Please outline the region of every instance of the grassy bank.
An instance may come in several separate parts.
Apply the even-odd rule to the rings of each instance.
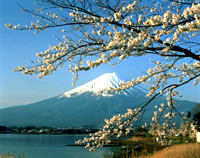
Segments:
[[[106,158],[200,158],[200,144],[196,144],[193,139],[192,139],[188,137],[179,137],[173,138],[172,145],[168,146],[162,146],[152,138],[142,137],[135,136],[127,140],[114,140],[112,143],[116,144],[122,147],[112,151],[111,154],[108,154],[103,157]]]
[[[142,156],[139,158],[200,158],[200,144],[192,143],[188,143],[190,144],[185,144],[173,145],[168,148],[164,149],[160,151],[155,152],[152,156]]]

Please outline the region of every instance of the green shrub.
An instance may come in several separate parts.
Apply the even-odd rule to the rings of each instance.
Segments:
[[[191,138],[187,136],[177,136],[179,137],[174,137],[170,140],[172,140],[172,144],[180,144],[188,142],[194,142],[195,141],[194,138]]]
[[[147,138],[153,138],[152,134],[148,133],[146,133],[145,136]]]

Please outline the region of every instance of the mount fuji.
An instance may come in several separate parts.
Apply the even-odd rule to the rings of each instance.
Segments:
[[[18,106],[2,109],[0,109],[0,125],[11,126],[31,126],[29,125],[37,126],[72,127],[101,127],[104,123],[105,118],[109,119],[111,117],[116,114],[125,112],[127,108],[132,108],[143,103],[148,99],[144,97],[146,96],[147,91],[141,87],[137,87],[131,88],[127,90],[115,92],[106,92],[110,87],[114,88],[118,88],[122,80],[114,73],[107,73],[81,86],[66,92],[61,95],[45,100],[31,104]],[[150,122],[153,114],[154,106],[159,104],[163,102],[166,103],[166,99],[164,98],[159,98],[151,103],[146,110],[143,120],[146,122]],[[190,111],[197,103],[188,101],[177,101],[176,107],[180,110],[186,112]]]

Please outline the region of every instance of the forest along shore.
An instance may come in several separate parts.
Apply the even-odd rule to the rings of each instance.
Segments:
[[[12,127],[0,126],[0,134],[53,134],[57,135],[66,134],[85,134],[94,133],[98,131],[99,131],[99,129],[83,128],[61,128],[45,127],[36,127],[32,126],[22,127]]]

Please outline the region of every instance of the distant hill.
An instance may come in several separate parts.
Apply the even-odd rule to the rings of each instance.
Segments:
[[[79,87],[65,93],[59,96],[31,104],[21,106],[17,106],[3,109],[0,109],[0,125],[13,126],[27,126],[31,125],[36,126],[40,126],[73,127],[101,127],[104,123],[104,118],[109,118],[116,114],[125,112],[127,108],[132,108],[146,101],[145,94],[146,96],[147,91],[140,87],[133,88],[120,92],[113,93],[109,92],[105,92],[101,93],[99,91],[107,89],[110,87],[116,88],[121,81],[115,73],[109,73],[101,76]],[[150,123],[154,108],[155,105],[159,105],[163,102],[166,103],[166,99],[163,97],[157,99],[149,105],[143,118],[143,122],[148,122]],[[197,103],[188,101],[177,101],[176,106],[179,111],[187,112],[192,110]]]

